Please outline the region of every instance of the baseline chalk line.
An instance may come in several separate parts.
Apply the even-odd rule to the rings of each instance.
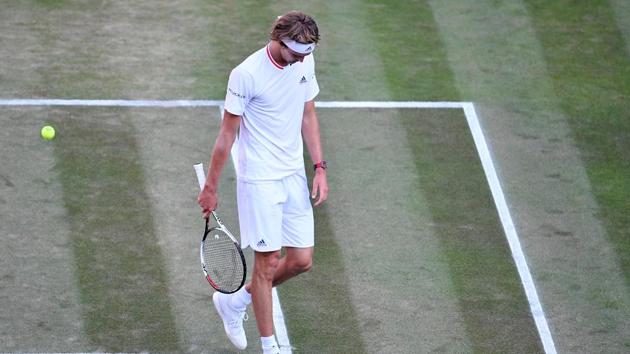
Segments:
[[[0,99],[0,106],[80,106],[103,107],[144,107],[167,108],[192,107],[223,107],[224,100],[140,100],[106,99],[101,100],[91,99]],[[436,102],[414,101],[316,101],[315,103],[317,108],[457,108],[462,109],[467,102]]]

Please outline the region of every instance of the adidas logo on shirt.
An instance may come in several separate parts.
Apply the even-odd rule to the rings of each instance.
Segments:
[[[267,245],[265,241],[263,240],[265,239],[261,239],[257,244],[257,247],[266,247]]]
[[[300,84],[306,83],[307,82],[307,78],[306,80],[305,76],[302,76],[301,81],[300,79]]]

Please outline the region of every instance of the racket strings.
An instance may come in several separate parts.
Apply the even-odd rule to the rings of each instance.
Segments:
[[[233,291],[239,288],[242,284],[244,272],[245,272],[241,256],[236,244],[222,231],[218,230],[211,230],[204,240],[203,247],[203,259],[207,274],[219,289],[226,291]]]

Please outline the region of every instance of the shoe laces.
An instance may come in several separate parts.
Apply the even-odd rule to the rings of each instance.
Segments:
[[[230,327],[234,328],[238,328],[242,326],[242,321],[246,321],[248,320],[248,316],[246,311],[241,311],[243,312],[239,312],[239,313],[235,319],[229,322]]]

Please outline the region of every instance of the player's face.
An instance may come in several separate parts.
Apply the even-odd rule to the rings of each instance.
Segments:
[[[304,58],[310,54],[303,55],[305,54],[300,54],[295,52],[286,46],[284,43],[280,42],[281,46],[281,53],[283,60],[287,62],[288,66],[295,63],[299,61],[299,62],[303,62]]]

